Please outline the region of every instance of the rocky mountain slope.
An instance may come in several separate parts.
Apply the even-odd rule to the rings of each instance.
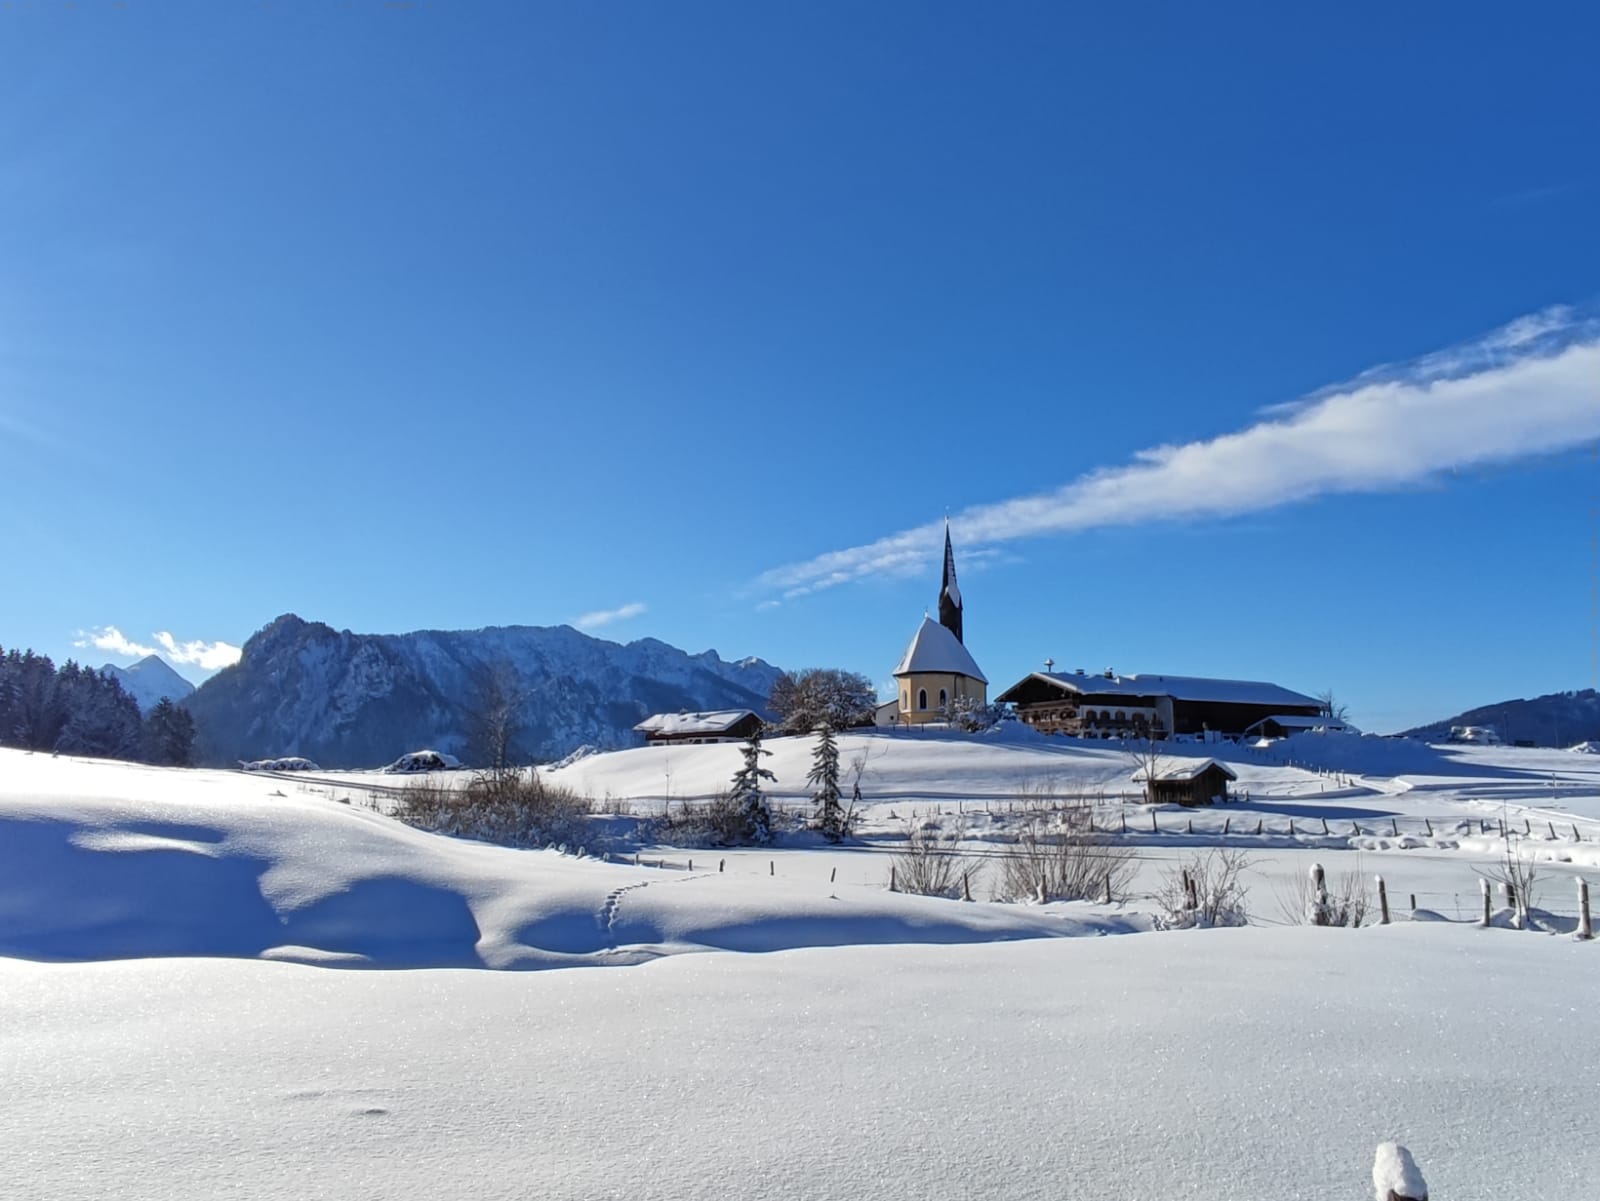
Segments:
[[[180,675],[157,655],[149,655],[126,668],[107,663],[100,671],[117,679],[126,693],[133,698],[142,712],[149,712],[163,697],[179,703],[195,692],[195,685]]]
[[[248,639],[239,663],[215,675],[186,703],[198,726],[197,751],[203,763],[222,764],[268,756],[303,755],[328,768],[382,765],[409,750],[432,747],[468,757],[473,712],[481,707],[484,677],[492,673],[510,676],[519,695],[517,750],[534,761],[555,758],[585,743],[607,749],[637,744],[630,727],[653,712],[742,707],[763,710],[778,669],[756,658],[725,663],[713,650],[692,655],[652,638],[623,644],[597,639],[569,627],[501,627],[470,631],[421,631],[399,635],[359,635],[285,614]]]
[[[1529,699],[1515,699],[1476,708],[1439,722],[1404,732],[1408,735],[1434,739],[1445,738],[1452,726],[1493,726],[1505,742],[1530,742],[1537,746],[1568,747],[1587,740],[1600,739],[1600,695],[1593,688],[1579,691],[1556,693]]]

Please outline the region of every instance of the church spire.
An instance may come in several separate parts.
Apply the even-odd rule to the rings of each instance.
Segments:
[[[940,624],[950,630],[958,641],[963,641],[963,611],[961,594],[958,587],[948,517],[945,523],[945,541],[943,577],[939,601]]]

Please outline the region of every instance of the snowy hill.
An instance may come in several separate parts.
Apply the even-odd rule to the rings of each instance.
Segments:
[[[1566,747],[1585,740],[1600,738],[1600,695],[1594,688],[1546,695],[1530,699],[1515,699],[1479,707],[1435,723],[1404,732],[1409,736],[1441,741],[1454,726],[1490,726],[1506,743],[1525,742],[1544,747]]]
[[[1600,1036],[1595,943],[1434,919],[1356,930],[1266,926],[1061,938],[1148,929],[1132,912],[1087,903],[1002,905],[904,896],[827,864],[882,859],[868,848],[762,851],[677,872],[423,835],[299,780],[0,752],[0,1015],[9,1119],[6,1196],[75,1201],[89,1193],[161,1201],[198,1197],[584,1199],[613,1195],[679,1201],[743,1180],[752,1196],[967,1201],[974,1198],[1155,1197],[1167,1199],[1367,1197],[1374,1145],[1396,1136],[1413,1148],[1437,1197],[1567,1197],[1600,1170],[1581,1048]],[[879,785],[906,793],[1002,787],[1054,759],[1063,780],[1109,775],[1115,751],[1071,742],[865,736]],[[1498,747],[1414,758],[1438,777],[1368,781],[1367,798],[1472,811],[1484,786],[1502,784],[1533,800],[1552,790],[1546,768],[1563,764],[1596,809],[1592,757]],[[1260,763],[1252,778],[1288,798],[1325,779],[1302,767]],[[1461,849],[1369,851],[1392,875],[1469,853]],[[586,757],[595,779],[644,778],[644,751]],[[710,776],[723,747],[674,748],[676,762]],[[607,964],[621,971],[484,971]],[[1289,851],[1259,859],[1258,891]],[[775,756],[800,765],[797,738]]]
[[[150,655],[125,668],[108,663],[100,671],[118,680],[125,692],[132,697],[142,712],[147,712],[163,699],[181,703],[196,691],[195,685],[180,675],[157,655]]]
[[[530,759],[554,759],[584,744],[612,749],[636,743],[630,727],[653,712],[687,709],[748,708],[763,711],[778,669],[756,658],[725,663],[714,650],[692,655],[652,638],[624,645],[594,638],[569,627],[503,627],[469,631],[422,631],[400,635],[362,635],[285,615],[246,642],[240,662],[205,682],[187,705],[196,722],[201,761],[220,765],[238,760],[300,754],[328,767],[371,766],[423,745],[463,755],[484,672],[506,668],[521,696],[519,752]]]

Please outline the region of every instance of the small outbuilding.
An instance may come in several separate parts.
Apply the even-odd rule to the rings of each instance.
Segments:
[[[1146,785],[1146,794],[1151,802],[1159,804],[1177,804],[1185,806],[1202,806],[1227,800],[1229,784],[1238,778],[1230,768],[1212,759],[1185,761],[1168,766],[1157,766],[1152,780],[1142,770],[1134,775],[1134,782]]]
[[[750,709],[702,712],[655,714],[633,726],[634,731],[643,735],[648,745],[713,743],[743,741],[763,728],[764,720]]]

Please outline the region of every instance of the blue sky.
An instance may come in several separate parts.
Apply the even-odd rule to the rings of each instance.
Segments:
[[[1596,39],[1600,15],[1582,6],[1350,5],[1309,13],[1269,5],[659,4],[37,3],[0,6],[0,526],[11,567],[0,595],[0,642],[95,661],[127,659],[85,642],[161,648],[195,679],[279,612],[367,632],[579,621],[599,635],[858,670],[883,681],[937,589],[937,523],[954,518],[971,648],[997,687],[1042,664],[1267,678],[1311,692],[1332,686],[1368,728],[1391,729],[1506,697],[1594,685],[1600,374]]]

